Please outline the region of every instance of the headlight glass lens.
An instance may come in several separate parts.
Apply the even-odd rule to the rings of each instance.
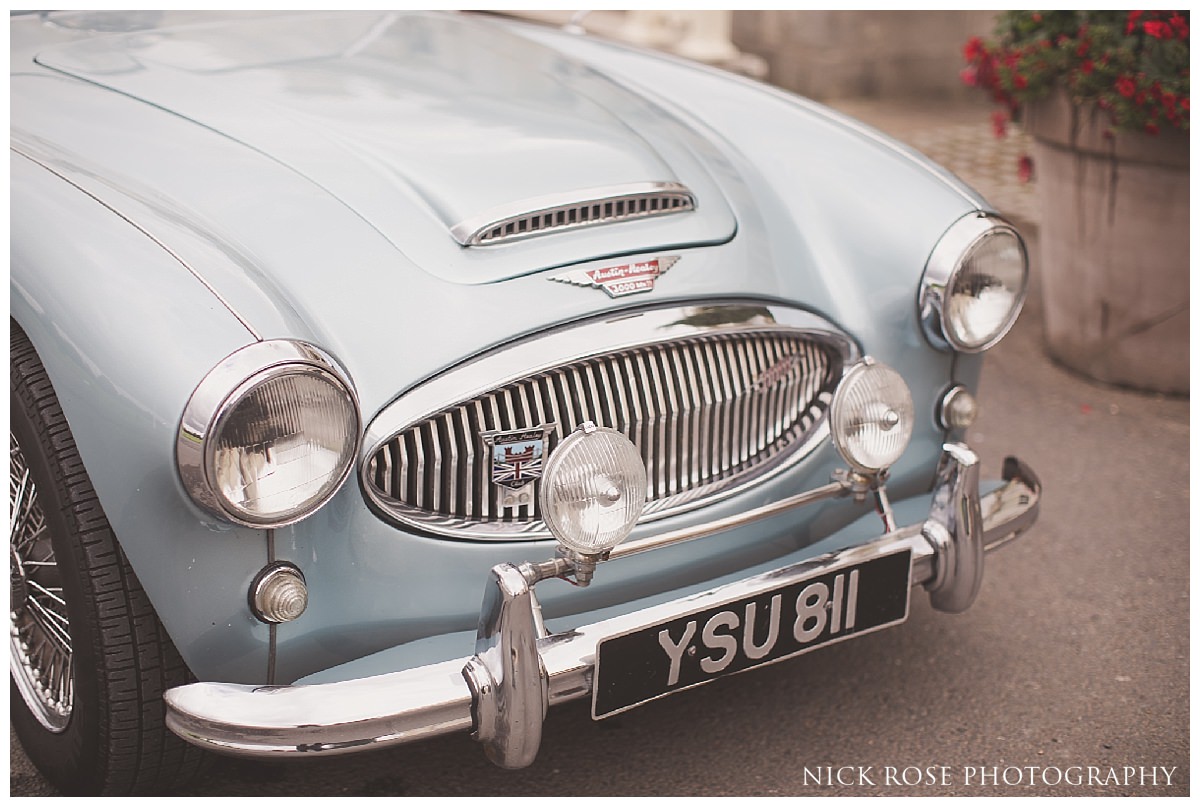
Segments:
[[[946,336],[959,350],[978,351],[990,346],[1004,335],[1017,317],[1024,298],[1027,280],[1027,264],[1025,252],[1019,239],[1010,229],[995,229],[974,244],[962,259],[946,290],[943,313]]]
[[[852,368],[839,385],[831,405],[831,430],[835,444],[843,458],[856,470],[873,473],[891,466],[900,458],[909,443],[914,425],[914,409],[911,394],[902,377],[892,368],[867,358]]]
[[[343,384],[330,374],[315,367],[298,365],[287,368],[271,368],[244,382],[228,399],[212,429],[207,465],[209,481],[224,508],[237,519],[256,525],[281,525],[309,514],[337,490],[352,465],[359,427],[356,403]]]
[[[619,432],[603,427],[574,431],[552,453],[545,467],[540,493],[543,516],[550,530],[564,546],[584,556],[594,556],[609,551],[627,537],[640,516],[645,504],[647,480],[645,467],[635,446]]]

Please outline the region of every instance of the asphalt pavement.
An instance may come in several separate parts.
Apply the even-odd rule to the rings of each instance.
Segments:
[[[204,781],[183,791],[185,795],[597,796],[888,795],[1070,796],[1181,795],[1190,793],[1189,590],[1189,400],[1100,386],[1055,365],[1043,350],[1037,285],[1015,330],[989,354],[979,394],[981,413],[968,438],[983,459],[985,474],[998,475],[1004,456],[1014,453],[1035,468],[1045,486],[1040,518],[1032,532],[988,557],[982,592],[972,610],[958,616],[935,612],[918,592],[906,624],[665,699],[597,724],[583,701],[556,708],[549,715],[540,757],[530,769],[511,773],[494,768],[465,734],[350,757],[266,763],[220,758]],[[1015,163],[995,151],[1019,149],[1021,140],[996,142],[984,107],[853,102],[840,106],[945,161],[1023,226],[1037,267],[1037,194],[1017,179]],[[13,737],[10,757],[11,795],[51,795]]]

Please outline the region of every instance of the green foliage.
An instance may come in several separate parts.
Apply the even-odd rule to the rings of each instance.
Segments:
[[[994,39],[986,42],[975,36],[963,47],[967,67],[961,73],[964,82],[988,92],[995,101],[1015,112],[1022,103],[1043,98],[1056,86],[1065,89],[1077,104],[1094,103],[1109,112],[1115,129],[1157,133],[1162,127],[1190,128],[1190,12],[1180,11],[1008,11],[999,16]]]

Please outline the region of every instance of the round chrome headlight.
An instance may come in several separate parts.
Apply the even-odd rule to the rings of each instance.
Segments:
[[[910,392],[902,377],[893,369],[868,357],[851,368],[840,382],[830,406],[831,430],[835,445],[842,456],[856,471],[875,473],[894,464],[902,455],[910,440],[914,423],[914,408]]]
[[[544,520],[560,544],[584,557],[595,557],[611,550],[627,537],[640,516],[646,501],[647,477],[645,467],[635,446],[625,437],[613,429],[595,426],[589,422],[570,434],[551,454],[545,465],[540,490],[540,502]]]
[[[958,220],[941,239],[931,255],[922,280],[919,303],[922,326],[930,342],[940,348],[949,348],[970,353],[983,351],[998,342],[1009,330],[1018,316],[1026,296],[1028,280],[1028,259],[1024,243],[1015,229],[1002,220],[987,215],[971,215]]]
[[[201,382],[189,401],[181,421],[176,452],[181,478],[191,497],[204,508],[232,522],[255,527],[276,527],[294,523],[315,511],[340,488],[354,463],[361,428],[358,406],[351,384],[331,357],[309,344],[277,340],[252,344],[228,357]]]

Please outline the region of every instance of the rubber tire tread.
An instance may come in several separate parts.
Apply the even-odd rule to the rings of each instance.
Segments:
[[[165,725],[164,691],[195,680],[164,629],[121,548],[99,502],[47,374],[30,341],[16,323],[10,320],[10,387],[15,431],[20,415],[33,423],[34,445],[28,445],[18,437],[39,488],[39,497],[49,523],[68,607],[75,669],[75,697],[71,722],[60,736],[39,725],[12,686],[12,715],[17,734],[33,762],[56,787],[68,795],[141,795],[165,793],[193,779],[208,760],[208,754],[176,737]],[[44,490],[45,479],[37,479],[39,469],[53,489]]]

